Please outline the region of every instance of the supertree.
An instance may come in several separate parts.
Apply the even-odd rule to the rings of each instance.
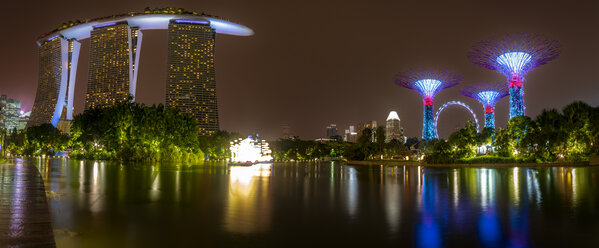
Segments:
[[[508,87],[504,83],[500,82],[489,82],[465,87],[460,90],[460,93],[465,96],[473,98],[479,101],[483,105],[485,113],[485,128],[495,128],[495,114],[494,116],[495,106],[496,102],[502,98],[508,95]]]
[[[516,116],[523,116],[525,111],[524,100],[524,92],[522,88],[524,77],[528,72],[541,65],[545,64],[559,56],[561,51],[559,42],[538,35],[521,33],[496,37],[482,41],[474,45],[468,53],[468,57],[472,63],[491,70],[494,70],[505,75],[509,81],[510,107],[510,119]]]
[[[395,76],[395,83],[400,86],[417,91],[422,96],[424,105],[424,113],[422,138],[425,140],[430,140],[435,138],[434,117],[433,106],[434,96],[442,90],[456,85],[463,80],[463,77],[456,72],[448,70],[426,69],[418,69],[401,72]]]

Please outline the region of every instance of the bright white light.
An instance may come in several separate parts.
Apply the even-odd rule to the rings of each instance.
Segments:
[[[234,162],[250,162],[252,163],[257,162],[261,162],[272,161],[271,151],[267,142],[263,140],[259,141],[250,137],[242,140],[237,140],[231,143],[230,149],[232,156],[231,160]]]
[[[500,95],[500,93],[496,91],[482,91],[477,94],[476,95],[478,100],[486,106],[488,105],[492,106],[496,104],[494,103],[499,99]]]
[[[400,120],[396,111],[391,111],[388,116],[387,121],[392,120]]]
[[[532,58],[533,57],[529,54],[524,52],[510,52],[501,55],[497,57],[497,61],[499,64],[504,66],[508,68],[514,74],[521,74],[522,70],[526,64],[530,62]]]
[[[442,82],[438,80],[434,79],[423,79],[416,82],[415,83],[416,86],[420,89],[423,96],[427,96],[431,97],[434,96],[437,90],[442,84]]]

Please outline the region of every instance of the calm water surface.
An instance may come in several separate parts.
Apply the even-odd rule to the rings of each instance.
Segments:
[[[50,195],[49,204],[53,217],[56,240],[59,247],[311,247],[319,246],[340,247],[379,247],[396,246],[441,247],[445,246],[512,247],[541,246],[566,247],[599,247],[599,193],[597,179],[599,167],[505,168],[435,168],[404,166],[356,166],[333,163],[279,163],[248,167],[229,167],[224,164],[179,165],[173,164],[136,164],[122,165],[116,163],[54,159],[30,161],[40,169]]]

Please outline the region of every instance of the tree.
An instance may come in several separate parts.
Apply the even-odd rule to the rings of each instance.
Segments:
[[[379,155],[382,156],[383,154],[383,148],[385,144],[385,137],[386,139],[385,131],[386,131],[384,126],[379,126],[376,128],[375,135],[375,142],[379,150]]]
[[[203,158],[203,154],[199,147],[198,137],[199,133],[198,125],[191,116],[181,113],[178,109],[165,107],[161,105],[146,106],[142,104],[130,102],[131,98],[109,107],[95,108],[89,109],[74,117],[71,128],[71,144],[75,149],[73,157],[96,159],[110,159],[138,161],[143,160],[194,160]]]
[[[528,157],[533,148],[534,142],[531,135],[527,135],[533,131],[536,125],[529,116],[517,116],[509,120],[508,125],[506,129],[502,129],[498,132],[496,144],[498,148],[500,156],[511,157],[511,156],[522,157]]]
[[[428,163],[434,163],[432,164],[443,163],[449,163],[454,161],[452,157],[453,157],[454,152],[452,152],[452,147],[450,143],[442,139],[441,140],[437,140],[432,144],[433,145],[428,147],[432,147],[431,152],[425,156],[424,160]]]
[[[399,157],[403,159],[406,154],[409,150],[409,148],[400,141],[396,139],[392,139],[389,143],[385,144],[385,150],[384,148],[385,157],[391,158],[398,157]]]
[[[453,148],[453,158],[467,158],[472,157],[476,154],[476,150],[479,139],[475,123],[471,121],[468,121],[465,127],[451,134],[448,140],[448,144]]]
[[[543,110],[541,114],[535,118],[536,127],[531,134],[534,140],[535,148],[535,157],[545,161],[552,161],[556,159],[556,153],[563,154],[566,135],[564,127],[564,118],[555,108],[550,110]]]
[[[596,109],[581,101],[577,101],[565,106],[562,111],[564,119],[563,125],[565,136],[565,157],[570,160],[586,160],[594,148],[592,147],[597,145],[599,133],[599,114]]]

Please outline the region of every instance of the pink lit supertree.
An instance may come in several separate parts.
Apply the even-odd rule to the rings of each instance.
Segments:
[[[496,102],[509,94],[507,84],[500,82],[490,82],[488,83],[483,83],[475,85],[466,86],[460,90],[460,93],[465,96],[473,98],[479,101],[483,105],[485,113],[485,128],[495,128],[495,118],[494,114]]]
[[[422,96],[424,105],[423,131],[422,138],[425,140],[430,140],[436,138],[434,123],[433,101],[436,94],[442,90],[456,85],[463,80],[462,76],[454,71],[433,69],[418,69],[401,72],[395,76],[395,83],[400,86],[417,91]]]
[[[488,69],[497,71],[507,77],[510,97],[510,119],[516,116],[523,116],[525,111],[524,100],[523,101],[524,92],[522,88],[524,77],[528,72],[541,65],[545,64],[559,56],[561,51],[559,42],[538,35],[522,33],[518,33],[493,38],[479,42],[473,46],[468,53],[468,57],[472,63]]]

